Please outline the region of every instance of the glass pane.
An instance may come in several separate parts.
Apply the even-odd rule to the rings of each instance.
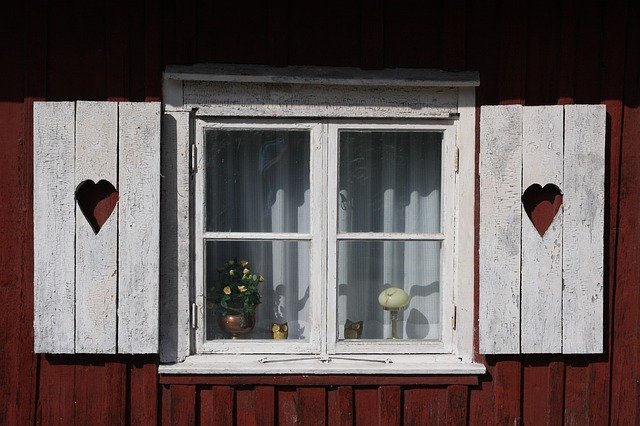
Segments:
[[[250,269],[250,275],[264,276],[264,281],[256,284],[261,300],[255,312],[255,327],[240,338],[251,339],[273,339],[272,328],[275,324],[278,332],[285,331],[278,328],[286,322],[288,330],[288,339],[299,339],[308,340],[310,331],[308,322],[309,304],[309,267],[310,243],[305,241],[205,241],[205,277],[207,297],[206,324],[206,340],[231,338],[230,332],[224,332],[218,320],[223,315],[220,297],[225,293],[225,288],[229,286],[230,299],[226,302],[228,309],[226,314],[234,314],[242,304],[237,302],[240,289],[233,284],[236,280],[230,278],[228,261],[235,258],[237,262],[248,261],[248,266],[240,265],[234,268],[234,276],[242,275],[245,268]],[[248,293],[252,290],[249,285],[245,285],[244,293]]]
[[[391,312],[384,309],[379,300],[379,296],[383,290],[390,288],[400,288],[409,296],[409,302],[398,314],[397,336],[402,339],[437,340],[441,339],[440,308],[440,241],[430,241],[404,242],[398,241],[339,241],[338,246],[338,312],[337,316],[338,339],[352,338],[371,339],[386,339],[392,337]],[[391,306],[395,300],[382,298]]]
[[[440,231],[441,153],[442,139],[442,132],[410,131],[376,132],[369,131],[340,131],[339,159],[338,232],[383,232],[436,233]]]
[[[244,130],[205,130],[206,202],[206,231],[223,232],[309,232],[309,181],[310,133],[306,131]]]

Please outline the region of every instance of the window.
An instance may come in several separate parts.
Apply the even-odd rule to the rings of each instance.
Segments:
[[[473,243],[474,107],[472,81],[440,81],[385,77],[368,84],[326,70],[318,81],[287,74],[276,79],[257,68],[240,73],[224,68],[188,75],[180,70],[165,73],[165,127],[171,135],[162,143],[177,144],[176,162],[184,161],[183,147],[191,145],[192,171],[188,208],[193,221],[177,240],[189,252],[190,274],[179,281],[172,303],[179,307],[190,303],[190,330],[180,327],[185,311],[162,315],[161,336],[174,335],[160,338],[162,360],[186,361],[160,367],[163,373],[226,372],[313,372],[473,373],[485,370],[472,362],[473,296]],[[251,271],[266,278],[259,286],[261,298],[251,332],[237,339],[222,328],[219,309],[211,294],[224,290],[228,261],[249,263]],[[378,297],[387,288],[401,288],[408,296],[408,303],[392,323],[393,310],[385,310]],[[287,339],[272,339],[272,328],[287,323]],[[220,361],[231,353],[237,361],[232,368]],[[185,182],[183,165],[177,164],[177,180]]]

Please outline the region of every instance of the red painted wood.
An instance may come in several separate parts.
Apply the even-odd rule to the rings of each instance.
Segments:
[[[160,416],[162,425],[171,425],[172,418],[171,417],[172,408],[171,403],[171,386],[166,385],[161,387],[161,412]]]
[[[465,70],[466,60],[465,56],[466,50],[466,27],[468,23],[466,19],[467,10],[465,0],[450,0],[443,3],[443,19],[441,51],[442,67],[444,70],[457,71]]]
[[[378,389],[378,402],[379,412],[378,416],[380,424],[392,426],[393,425],[401,425],[402,413],[401,406],[402,408],[401,390],[400,386],[380,386]]]
[[[171,426],[194,425],[196,421],[196,386],[188,385],[175,385],[171,387],[170,398],[170,424]]]
[[[199,415],[201,424],[213,424],[217,422],[222,425],[232,424],[234,412],[234,389],[230,386],[203,386],[200,391],[200,411]]]
[[[384,69],[384,4],[383,0],[374,0],[368,2],[367,7],[361,9],[360,24],[361,28],[360,67],[363,69]]]
[[[368,425],[375,424],[378,419],[379,408],[378,393],[378,387],[354,387],[353,389],[354,425]]]
[[[244,385],[318,386],[327,385],[357,385],[361,386],[378,385],[402,385],[406,386],[417,385],[441,385],[456,384],[473,385],[478,384],[478,375],[434,375],[412,376],[398,375],[394,376],[378,375],[264,375],[257,376],[241,375],[170,375],[166,374],[159,377],[160,384],[211,384]]]
[[[117,361],[111,362],[84,363],[75,367],[75,424],[86,424],[105,425],[121,424],[125,423],[126,385],[126,366],[123,362]]]
[[[463,425],[467,424],[467,417],[468,413],[467,409],[468,397],[468,387],[461,385],[453,385],[447,387],[447,395],[445,411],[445,423],[451,425]]]
[[[46,355],[39,355],[40,364],[39,373],[38,401],[36,419],[38,424],[73,424],[75,420],[75,374],[76,368],[73,364],[65,363],[65,357]]]
[[[274,66],[286,66],[288,61],[288,40],[289,36],[288,23],[288,6],[286,1],[282,0],[269,0],[267,3],[267,41],[269,45],[269,65]]]
[[[258,425],[273,425],[275,418],[275,404],[276,406],[275,390],[273,386],[255,386],[256,410],[256,417]]]
[[[522,399],[523,409],[522,413],[524,424],[534,424],[561,425],[563,421],[562,411],[563,407],[564,379],[564,363],[555,361],[546,361],[547,357],[543,357],[540,361],[536,355],[536,360],[526,363],[523,368],[523,395]]]
[[[345,426],[353,424],[354,420],[353,388],[350,386],[339,386],[335,387],[330,387],[327,391],[327,398],[328,424]]]
[[[640,382],[640,356],[637,349],[640,345],[640,313],[638,308],[640,304],[640,267],[637,254],[640,248],[640,233],[637,210],[640,200],[638,188],[640,184],[640,153],[638,147],[640,136],[640,57],[634,53],[633,46],[640,46],[640,7],[636,3],[628,9],[628,28],[625,70],[623,122],[621,149],[619,206],[617,251],[616,286],[614,295],[613,338],[611,373],[612,378],[610,420],[612,424],[621,423],[636,424],[640,423],[640,390],[638,386]]]
[[[327,415],[326,390],[324,387],[312,387],[304,386],[302,387],[298,387],[297,392],[296,407],[297,417],[299,424],[308,425],[322,425],[326,424]]]
[[[403,393],[403,420],[404,424],[414,425],[433,424],[445,424],[447,401],[447,387],[425,388],[415,388],[406,388]]]
[[[247,425],[257,425],[256,400],[255,391],[252,386],[242,386],[235,389],[235,410],[234,417],[238,424]]]
[[[298,416],[296,406],[297,391],[296,388],[290,387],[283,387],[281,388],[277,388],[277,393],[276,397],[277,403],[277,422],[281,425],[293,425],[298,423]]]
[[[158,424],[159,394],[159,389],[157,369],[157,356],[147,356],[145,357],[137,357],[127,364],[128,370],[128,396],[129,400],[128,415],[128,423],[132,425],[147,425]]]

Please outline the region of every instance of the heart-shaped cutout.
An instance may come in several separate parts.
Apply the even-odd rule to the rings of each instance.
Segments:
[[[96,235],[111,215],[118,201],[119,193],[109,181],[105,180],[101,180],[95,184],[93,180],[85,180],[78,185],[75,192],[75,197],[80,209]]]
[[[526,213],[529,218],[541,237],[542,237],[551,224],[562,204],[563,196],[559,188],[554,184],[548,183],[544,187],[536,183],[528,187],[522,195],[521,199]]]

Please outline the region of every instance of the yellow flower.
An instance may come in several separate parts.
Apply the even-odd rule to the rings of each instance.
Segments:
[[[238,286],[238,290],[242,293],[243,293],[247,290],[245,286]]]
[[[264,276],[260,275],[259,274],[258,281],[260,282],[264,282],[265,280]]]
[[[240,263],[242,267],[246,267],[249,263],[249,262],[245,260],[241,260]]]
[[[230,295],[231,293],[231,288],[229,286],[225,286],[227,287],[224,287],[223,291],[226,295]]]
[[[246,275],[250,274],[250,270],[245,268],[243,271],[243,274]]]
[[[232,269],[232,270],[229,271],[229,275],[232,276],[234,276],[235,272],[236,271]]]

